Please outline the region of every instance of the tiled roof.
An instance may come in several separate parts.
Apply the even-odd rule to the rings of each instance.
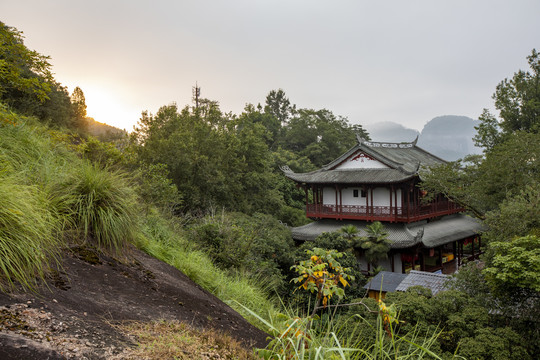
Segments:
[[[393,143],[371,142],[358,137],[358,143],[342,155],[330,163],[315,171],[306,173],[296,173],[286,166],[282,168],[285,176],[297,182],[304,183],[324,183],[329,184],[346,183],[393,183],[405,181],[417,175],[420,167],[427,167],[444,163],[445,161],[416,146],[416,141],[409,143]],[[365,153],[389,167],[388,169],[337,169],[338,165],[357,152],[361,152]]]
[[[303,226],[292,228],[292,235],[293,239],[303,241],[313,241],[320,235],[325,232],[334,232],[340,230],[343,226],[350,225],[354,225],[358,230],[358,236],[363,237],[367,236],[366,226],[372,223],[371,222],[363,221],[344,221],[329,219],[322,219]],[[399,223],[385,223],[385,229],[388,233],[388,238],[392,243],[390,248],[406,248],[418,244],[422,238],[417,236],[418,234],[413,233],[407,229],[407,224]]]
[[[409,288],[413,286],[421,286],[430,289],[434,295],[441,291],[445,290],[448,282],[451,278],[447,275],[412,270],[405,278],[396,288],[396,291],[405,291]]]
[[[482,224],[477,220],[471,217],[459,214],[442,217],[441,219],[429,222],[423,221],[408,224],[404,223],[384,223],[385,230],[388,232],[388,238],[391,242],[391,248],[395,249],[408,248],[420,243],[429,248],[437,246],[476,235],[483,230]],[[335,232],[347,225],[353,225],[359,230],[358,236],[363,237],[367,236],[365,229],[372,222],[362,221],[345,221],[329,219],[322,219],[303,226],[292,228],[292,235],[293,239],[301,241],[313,241],[320,235],[325,232]]]
[[[407,276],[407,274],[396,273],[392,272],[385,271],[381,271],[366,284],[363,288],[370,290],[386,292],[391,292],[396,291],[396,289],[399,285]]]
[[[411,223],[408,229],[414,233],[423,230],[422,242],[425,247],[431,248],[458,240],[477,235],[480,232],[484,230],[482,223],[477,219],[462,214],[448,215],[441,219],[424,224],[420,223]]]
[[[284,167],[283,171],[285,176],[297,182],[302,183],[335,184],[348,184],[393,183],[402,182],[411,178],[415,175],[413,174],[408,174],[396,169],[352,169],[330,170],[319,170],[307,173],[295,173]]]
[[[381,271],[366,284],[363,288],[370,290],[386,292],[400,291],[404,291],[413,286],[421,286],[431,290],[432,294],[434,295],[441,291],[446,290],[449,280],[450,282],[451,277],[447,275],[433,273],[413,270],[408,274],[395,273],[386,271]]]

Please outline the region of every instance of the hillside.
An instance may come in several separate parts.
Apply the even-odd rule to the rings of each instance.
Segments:
[[[86,119],[86,130],[88,134],[98,138],[103,141],[109,141],[115,139],[121,138],[127,136],[127,132],[126,131],[104,123],[98,122],[92,118],[88,117]]]
[[[186,259],[185,241],[156,210],[143,207],[135,185],[136,175],[100,166],[83,156],[88,153],[87,143],[73,145],[78,139],[66,133],[43,126],[34,119],[21,116],[0,105],[0,272],[0,359],[49,359],[72,358],[84,359],[141,358],[131,353],[140,351],[144,339],[128,326],[164,326],[166,333],[177,333],[176,327],[185,327],[194,332],[196,341],[182,338],[174,340],[175,354],[192,352],[201,358],[203,353],[229,354],[235,346],[251,358],[252,346],[265,346],[266,334],[251,325],[236,312],[209,292],[215,291],[224,299],[246,300],[247,296],[228,296],[223,288],[236,286],[201,253],[190,252],[191,259]],[[201,274],[205,276],[204,290],[176,268],[189,269],[192,277]],[[115,146],[102,147],[110,153],[118,152]],[[158,260],[165,256],[175,267]],[[186,340],[193,344],[205,343],[192,350]],[[150,341],[156,342],[163,334],[157,333]],[[152,257],[137,249],[135,245],[156,256]],[[207,344],[202,340],[207,338],[215,339]],[[244,282],[240,289],[250,288]],[[215,331],[231,335],[219,335]]]
[[[0,293],[0,358],[5,360],[14,359],[61,359],[66,358],[89,359],[130,358],[130,349],[136,345],[137,339],[120,330],[120,326],[137,322],[147,323],[153,321],[184,322],[199,330],[211,328],[228,334],[248,348],[252,346],[265,347],[267,335],[247,322],[243,317],[217,298],[200,287],[176,269],[134,248],[130,250],[128,258],[122,261],[85,247],[74,247],[69,251],[64,252],[59,269],[48,276],[46,285],[40,287],[36,293],[26,292]],[[214,349],[222,354],[226,352],[222,349]],[[205,355],[193,354],[193,358]]]

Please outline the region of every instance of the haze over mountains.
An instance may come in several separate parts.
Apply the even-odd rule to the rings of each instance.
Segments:
[[[437,117],[428,122],[423,128],[421,132],[393,122],[384,122],[366,125],[364,126],[369,133],[373,141],[400,142],[406,142],[413,141],[418,135],[419,137],[417,145],[422,148],[447,161],[453,161],[463,157],[469,154],[482,154],[482,148],[475,147],[472,139],[476,133],[474,127],[478,125],[480,121],[464,116],[446,115]]]

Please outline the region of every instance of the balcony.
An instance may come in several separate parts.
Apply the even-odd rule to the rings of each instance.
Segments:
[[[308,204],[306,207],[306,213],[307,217],[316,219],[327,218],[343,220],[361,220],[374,221],[397,222],[411,222],[447,215],[464,211],[464,209],[451,201],[439,201],[424,205],[416,206],[412,203],[404,207],[378,206],[352,205],[338,205]]]

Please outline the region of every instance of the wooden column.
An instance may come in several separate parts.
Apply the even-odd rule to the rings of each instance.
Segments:
[[[340,185],[339,190],[339,196],[340,200],[339,198],[340,204],[340,214],[342,214],[342,208],[343,204],[342,197],[342,188]]]
[[[416,187],[413,187],[413,194],[412,192],[413,200],[413,214],[412,212],[413,217],[416,217],[417,209],[417,199],[418,201],[417,191]]]
[[[391,271],[394,272],[395,272],[394,258],[395,254],[391,253],[390,257],[391,263]]]
[[[317,195],[316,186],[314,185],[312,185],[313,198],[314,212],[317,213],[318,206],[317,205]]]
[[[457,250],[457,248],[456,250],[458,242],[456,241],[455,240],[452,244],[452,251],[454,259],[453,260],[456,265],[456,272],[458,269]]]
[[[335,185],[335,211],[337,215],[341,215],[340,214],[338,199],[338,185]]]
[[[371,187],[370,190],[370,195],[371,211],[371,216],[374,216],[373,199],[373,187]]]
[[[318,215],[319,211],[319,190],[318,185],[315,185],[314,191],[315,195],[315,200],[314,198],[315,206],[315,211]]]
[[[394,201],[395,219],[397,223],[398,217],[398,204],[397,197],[398,189],[397,189],[393,187],[394,195]]]
[[[407,209],[407,222],[409,222],[410,214],[410,202],[411,188],[410,185],[408,190],[407,188],[407,195],[406,199],[407,201],[406,205]]]
[[[461,265],[462,253],[462,248],[463,240],[459,240],[457,243],[457,260],[458,262],[457,264],[457,268],[458,270]]]
[[[393,216],[392,215],[392,209],[393,211],[392,202],[393,202],[392,198],[393,188],[393,184],[389,189],[390,204],[390,208],[389,217]]]
[[[322,189],[319,185],[318,188],[318,197],[319,209],[319,213],[322,213],[323,209],[322,204],[323,204],[322,193]]]
[[[368,193],[368,189],[366,186],[365,190],[366,198],[366,216],[370,215],[369,214],[369,197],[370,197]]]

